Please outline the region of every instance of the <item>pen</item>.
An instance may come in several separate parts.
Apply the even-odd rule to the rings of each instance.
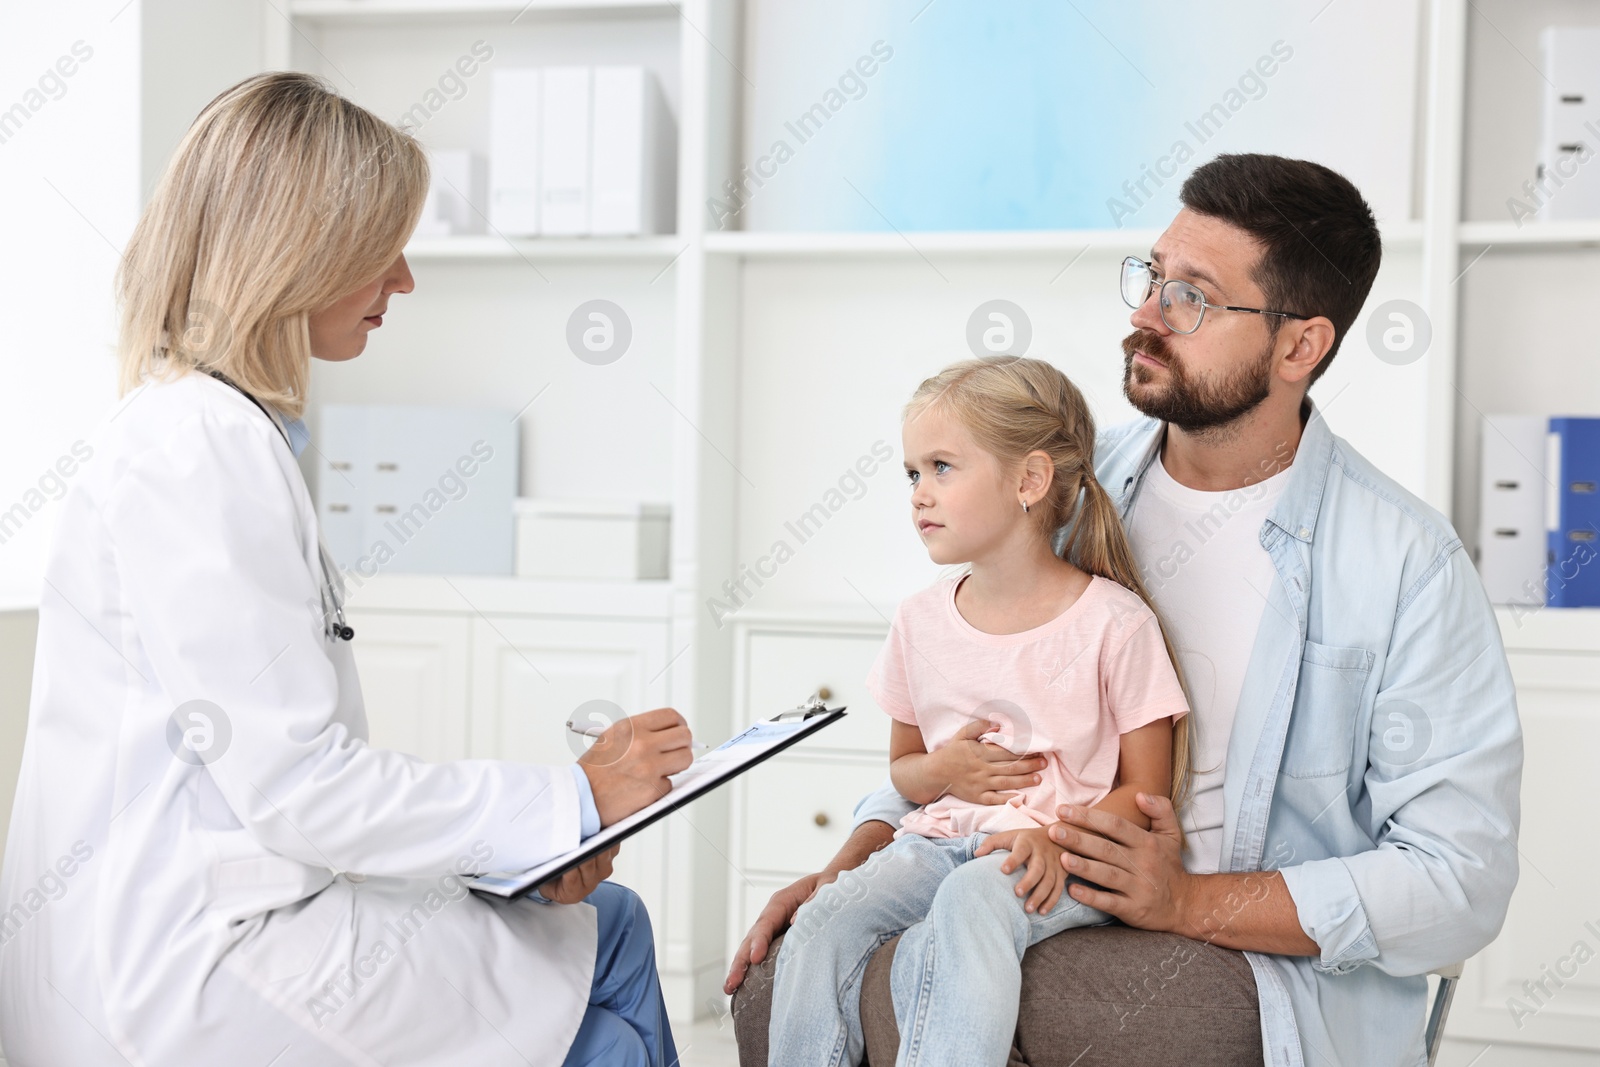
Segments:
[[[591,738],[598,738],[604,731],[605,727],[598,726],[578,727],[569,719],[566,723],[567,728],[574,733]],[[691,741],[691,750],[702,751],[708,748],[703,742]]]

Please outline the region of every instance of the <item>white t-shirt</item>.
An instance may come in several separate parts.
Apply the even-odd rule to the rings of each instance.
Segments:
[[[1260,528],[1287,484],[1290,467],[1242,489],[1217,492],[1194,490],[1174,481],[1159,458],[1151,463],[1126,525],[1131,547],[1145,583],[1180,660],[1192,707],[1193,775],[1191,801],[1182,819],[1190,850],[1185,865],[1196,874],[1219,871],[1224,807],[1223,786],[1227,750],[1241,688],[1276,571],[1259,540]]]

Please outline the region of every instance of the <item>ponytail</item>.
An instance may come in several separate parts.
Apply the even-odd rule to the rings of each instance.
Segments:
[[[1156,617],[1167,653],[1186,695],[1188,690],[1177,655],[1143,582],[1115,505],[1094,474],[1084,468],[1082,497],[1062,555],[1087,572],[1118,583],[1138,595]],[[1192,782],[1190,713],[1174,722],[1172,735],[1171,800],[1176,813],[1190,800]]]

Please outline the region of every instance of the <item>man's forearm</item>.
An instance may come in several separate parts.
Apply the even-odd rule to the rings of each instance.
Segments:
[[[861,865],[874,853],[887,845],[893,838],[895,827],[879,820],[870,820],[858,825],[835,856],[821,872],[822,876],[830,880],[844,871],[853,869]]]
[[[1312,956],[1320,954],[1319,946],[1301,929],[1295,905],[1282,876],[1276,871],[1191,875],[1179,907],[1179,928],[1173,932],[1231,949],[1283,955]]]

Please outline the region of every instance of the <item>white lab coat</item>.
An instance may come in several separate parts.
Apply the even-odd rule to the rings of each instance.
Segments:
[[[0,886],[0,1031],[11,1067],[90,1067],[94,1065],[561,1064],[588,1002],[597,942],[593,906],[490,901],[466,892],[456,871],[524,868],[578,844],[581,811],[571,770],[480,759],[438,764],[371,747],[351,646],[322,634],[317,518],[297,464],[273,423],[235,389],[202,374],[130,392],[92,441],[94,452],[62,502],[43,587],[28,734]],[[174,711],[197,699],[216,705],[214,732],[175,746]],[[209,763],[176,758],[200,749]]]

